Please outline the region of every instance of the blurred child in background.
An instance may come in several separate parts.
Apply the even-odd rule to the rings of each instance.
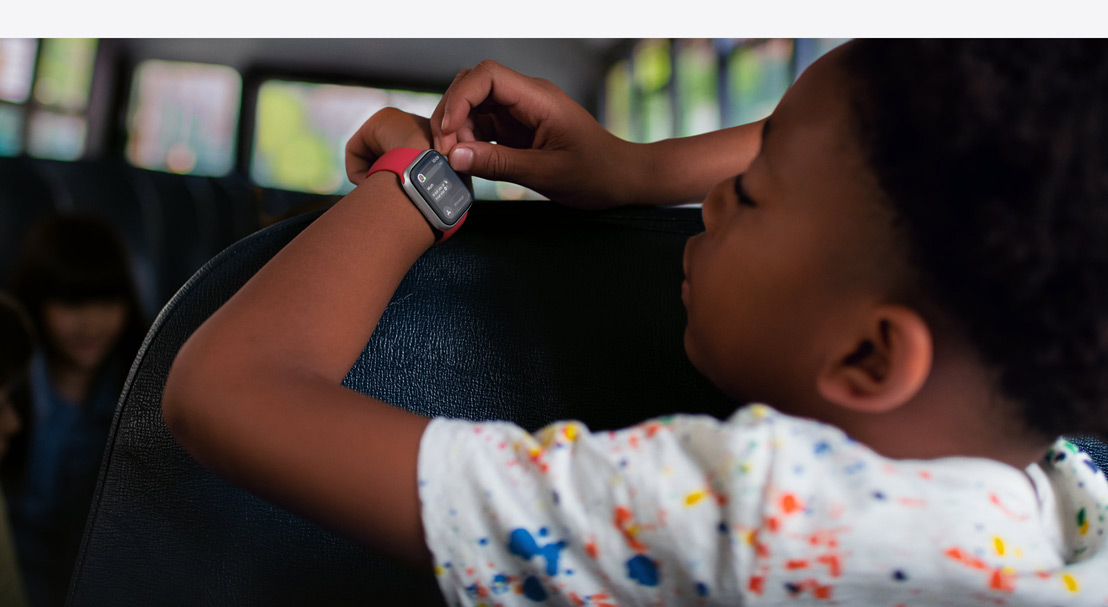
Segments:
[[[40,345],[30,362],[28,389],[22,396],[28,411],[25,440],[12,445],[8,494],[14,537],[31,606],[63,605],[83,531],[109,429],[126,374],[145,332],[126,247],[110,225],[94,217],[58,215],[45,220],[32,229],[25,240],[15,270],[13,291],[30,315]]]

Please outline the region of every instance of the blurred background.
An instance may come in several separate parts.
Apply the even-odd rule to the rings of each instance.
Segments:
[[[9,262],[27,224],[39,211],[84,209],[100,212],[120,227],[134,256],[144,307],[152,315],[199,265],[236,239],[283,217],[327,205],[352,188],[343,175],[342,153],[346,140],[365,119],[386,105],[428,116],[457,71],[491,58],[519,71],[551,80],[588,109],[617,136],[639,142],[691,135],[757,120],[769,114],[786,89],[804,68],[842,39],[256,39],[116,39],[0,38],[0,281],[9,277]],[[477,199],[504,200],[542,198],[523,187],[477,179],[474,186]]]
[[[522,72],[553,80],[620,137],[641,142],[694,134],[756,120],[768,114],[785,89],[807,65],[841,39],[704,39],[446,40],[0,39],[0,155],[71,160],[120,156],[136,167],[182,174],[224,176],[238,172],[259,186],[325,194],[345,193],[350,187],[341,176],[341,145],[357,126],[377,109],[390,105],[428,115],[456,72],[489,57]],[[478,194],[485,199],[520,197],[518,189],[481,183]]]
[[[345,179],[342,154],[346,140],[365,119],[388,105],[428,117],[457,71],[491,58],[519,71],[552,80],[619,137],[638,142],[685,136],[754,121],[767,115],[802,70],[842,39],[225,39],[0,38],[0,288],[7,288],[19,243],[35,220],[53,211],[99,214],[118,228],[129,250],[144,312],[151,319],[184,281],[208,259],[241,237],[290,215],[327,206],[354,187]],[[514,184],[474,180],[476,198],[488,200],[539,199],[537,194]]]

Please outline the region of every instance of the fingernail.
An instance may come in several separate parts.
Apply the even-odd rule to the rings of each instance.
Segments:
[[[441,125],[441,130],[445,132],[449,121],[449,115],[446,111],[444,113]]]
[[[468,172],[472,167],[474,154],[471,149],[459,147],[454,150],[450,155],[450,162],[452,167],[457,171]]]

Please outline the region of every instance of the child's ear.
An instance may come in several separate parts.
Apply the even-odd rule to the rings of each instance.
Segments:
[[[881,413],[891,411],[907,402],[917,394],[927,380],[933,360],[933,348],[931,331],[921,316],[911,309],[901,306],[886,305],[879,308],[871,315],[869,325],[862,335],[857,335],[829,360],[820,371],[817,380],[817,389],[822,397],[845,408],[860,412]]]

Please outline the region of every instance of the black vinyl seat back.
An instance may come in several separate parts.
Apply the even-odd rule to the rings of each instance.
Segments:
[[[24,236],[28,229],[42,219],[55,211],[54,195],[46,181],[39,176],[23,158],[0,158],[0,288],[8,286],[14,271],[14,267]]]
[[[217,219],[210,211],[215,202],[203,186],[207,185],[207,177],[178,175],[136,168],[132,168],[127,171],[130,182],[145,204],[157,207],[160,215],[158,240],[161,244],[162,252],[158,259],[159,301],[165,302],[206,262],[228,244],[218,245],[215,230]]]
[[[704,412],[725,418],[734,405],[694,370],[682,351],[685,316],[680,297],[682,249],[687,238],[702,229],[698,209],[638,209],[597,213],[574,212],[549,203],[481,203],[477,204],[463,232],[422,256],[401,284],[369,343],[344,382],[348,387],[422,414],[477,419],[509,419],[531,430],[560,419],[579,418],[595,429],[617,428],[670,412]],[[172,360],[185,339],[269,259],[313,219],[315,214],[291,219],[240,241],[205,265],[161,311],[135,361],[115,417],[70,594],[71,605],[317,605],[436,604],[441,600],[431,576],[409,572],[337,535],[275,507],[215,477],[193,460],[168,433],[161,415],[161,395]],[[350,276],[350,280],[373,280],[372,276]]]

